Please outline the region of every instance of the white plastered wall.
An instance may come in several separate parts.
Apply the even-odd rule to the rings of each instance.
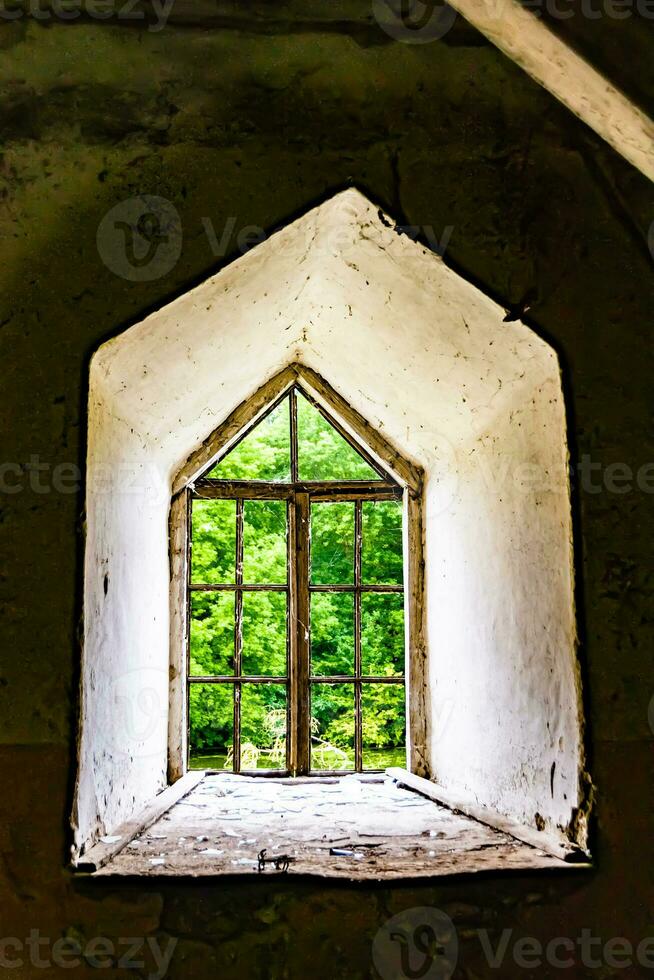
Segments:
[[[312,211],[210,279],[100,349],[92,361],[90,384],[83,702],[78,789],[74,819],[77,848],[118,824],[162,788],[166,772],[168,636],[168,516],[171,482],[185,460],[238,405],[285,365],[298,361],[317,371],[403,454],[426,472],[427,642],[434,703],[431,721],[433,777],[532,825],[537,812],[548,826],[566,825],[578,801],[577,776],[583,768],[571,580],[571,541],[563,406],[558,367],[553,351],[521,323],[503,323],[503,311],[429,252],[398,233],[358,191],[346,191]],[[508,456],[512,466],[535,459],[547,459],[553,490],[540,496],[509,488],[501,500],[479,478],[479,459],[492,468]],[[495,678],[491,698],[479,682],[478,665]],[[448,725],[441,724],[439,702],[450,703]],[[553,796],[549,771],[556,760]]]
[[[479,436],[456,447],[457,492],[444,510],[442,500],[427,487],[426,502],[429,636],[432,653],[430,668],[435,711],[431,736],[431,763],[439,782],[461,798],[483,803],[532,826],[565,832],[578,798],[579,762],[582,752],[578,709],[581,688],[573,655],[575,627],[572,603],[562,599],[573,592],[570,513],[565,445],[549,436],[552,430],[564,431],[565,422],[556,365],[552,356],[552,373],[530,388],[519,388],[514,399]]]

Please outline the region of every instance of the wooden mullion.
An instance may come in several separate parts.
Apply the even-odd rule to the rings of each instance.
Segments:
[[[310,604],[309,587],[310,565],[310,523],[309,498],[306,493],[298,493],[296,497],[295,516],[296,550],[296,620],[295,624],[296,652],[295,661],[296,683],[295,691],[296,727],[295,731],[296,745],[295,771],[299,774],[309,773],[310,761],[310,699],[309,695],[310,625]]]
[[[184,640],[185,646],[186,678],[190,676],[190,651],[192,620],[192,610],[190,585],[192,574],[191,566],[192,558],[192,518],[193,502],[191,493],[187,488],[185,492],[187,497],[186,520],[186,593],[185,599],[186,617],[186,627]],[[186,709],[186,769],[190,767],[191,724],[190,711],[190,686],[187,682],[185,691]]]
[[[294,490],[309,493],[314,501],[351,501],[359,498],[381,500],[402,499],[402,490],[398,485],[385,481],[373,481],[369,483],[362,481],[298,481],[291,483],[224,481],[202,479],[193,484],[192,493],[196,499],[289,499]],[[291,461],[293,468],[298,466],[297,454],[293,454]]]
[[[200,499],[289,499],[293,489],[290,483],[278,483],[223,481],[204,479],[196,482],[193,487],[193,497]]]
[[[401,489],[385,487],[379,489],[375,488],[343,488],[342,484],[332,488],[322,487],[315,489],[309,483],[303,486],[310,494],[312,502],[350,502],[358,499],[390,501],[403,499]]]
[[[296,485],[298,481],[298,455],[299,451],[298,440],[297,413],[297,399],[295,387],[290,390],[289,401],[290,439],[291,482]]]
[[[322,584],[320,585],[310,585],[310,592],[318,592],[333,593],[337,592],[346,593],[360,592],[364,593],[397,594],[402,594],[404,591],[404,587],[400,585],[363,585],[357,586],[353,584]]]
[[[276,584],[238,584],[218,583],[214,584],[194,583],[189,586],[190,591],[207,592],[234,592],[238,591],[245,592],[284,592],[288,591],[288,586],[282,583]]]
[[[231,675],[196,675],[189,678],[189,683],[216,684],[250,683],[259,684],[286,683],[287,676],[263,675]]]
[[[238,591],[247,592],[288,592],[288,586],[282,583],[272,584],[255,584],[217,583],[213,584],[203,583],[193,583],[188,586],[190,591],[207,592],[234,592]],[[400,594],[404,593],[404,587],[400,585],[362,585],[358,588],[352,584],[309,585],[310,592],[316,592],[333,593],[338,592],[345,593],[359,591],[363,593]]]
[[[234,647],[234,673],[236,677],[240,677],[242,672],[243,603],[243,593],[241,589],[237,589],[235,593],[235,624]],[[234,718],[233,751],[234,769],[236,773],[240,772],[241,762],[240,756],[241,744],[241,698],[242,690],[240,681],[234,681]],[[243,499],[236,501],[236,566],[235,570],[236,586],[243,585],[243,526],[244,508]]]
[[[287,767],[293,776],[297,773],[298,763],[298,709],[299,697],[297,663],[297,537],[296,526],[297,520],[295,499],[293,495],[287,506],[288,535],[287,564],[288,585],[289,589],[287,608]]]
[[[361,565],[362,543],[362,501],[355,501],[354,542],[354,583],[355,587],[354,598],[354,671],[357,678],[361,677]],[[362,772],[362,718],[361,713],[362,701],[361,682],[359,678],[355,683],[355,771]]]
[[[402,685],[405,683],[405,675],[399,675],[315,675],[310,677],[310,684],[337,684],[341,683],[358,684],[371,684],[378,683]]]
[[[390,481],[380,479],[371,481],[360,480],[338,481],[334,480],[314,481],[298,481],[295,488],[304,490],[314,496],[321,493],[343,496],[347,499],[354,499],[348,494],[360,494],[374,496],[378,494],[392,495],[399,498],[402,496],[402,488]]]

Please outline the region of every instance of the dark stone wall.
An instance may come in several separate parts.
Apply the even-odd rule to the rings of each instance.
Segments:
[[[372,977],[371,940],[390,915],[413,906],[435,906],[450,915],[459,930],[459,977],[557,976],[562,970],[548,963],[526,970],[512,958],[513,941],[523,936],[578,938],[586,928],[605,942],[621,935],[636,943],[654,933],[650,700],[652,696],[652,492],[651,387],[652,258],[647,244],[654,203],[652,186],[479,36],[459,22],[445,40],[423,45],[395,42],[344,2],[317,17],[315,3],[303,10],[261,5],[239,20],[182,7],[164,30],[84,18],[68,23],[21,18],[0,25],[0,333],[2,376],[3,483],[0,498],[2,641],[0,672],[0,758],[5,785],[0,797],[0,937],[63,937],[176,937],[170,978]],[[528,321],[560,351],[569,405],[572,461],[599,464],[576,488],[577,568],[590,764],[596,788],[594,839],[595,871],[558,876],[510,875],[420,885],[348,887],[279,879],[203,884],[82,882],[66,870],[75,759],[83,505],[74,474],[84,460],[86,375],[89,357],[98,344],[236,255],[236,235],[246,224],[272,229],[325,195],[353,182],[400,220],[447,244],[445,260],[508,307],[529,301]],[[96,246],[97,227],[109,207],[138,194],[158,194],[172,202],[181,216],[183,244],[181,258],[165,278],[129,283],[106,268]],[[650,976],[646,965],[618,971],[604,961],[601,967],[574,966],[567,976]],[[513,930],[504,961],[494,970],[485,958],[480,928],[496,947],[505,929]],[[217,236],[234,228],[222,255],[214,255],[202,219],[209,219]],[[35,966],[24,952],[25,965],[7,975],[38,977],[62,972]],[[70,976],[98,976],[89,964],[69,971]],[[632,481],[619,479],[614,463],[630,466]],[[100,976],[129,975],[117,961]],[[146,977],[152,963],[133,972]]]

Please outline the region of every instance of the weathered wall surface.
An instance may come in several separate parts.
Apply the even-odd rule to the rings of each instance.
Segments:
[[[350,22],[266,30],[171,26],[157,33],[99,22],[42,25],[22,20],[0,26],[0,129],[2,133],[0,313],[3,375],[3,461],[2,523],[4,631],[0,677],[1,759],[6,785],[0,806],[2,936],[28,937],[31,928],[45,935],[179,937],[169,977],[370,977],[372,937],[391,913],[413,906],[436,906],[451,915],[460,930],[459,976],[524,976],[509,952],[498,973],[488,966],[477,930],[488,929],[494,947],[507,927],[513,937],[578,937],[585,928],[606,940],[622,935],[636,942],[651,933],[652,802],[651,761],[651,487],[640,468],[653,458],[650,432],[652,265],[646,239],[654,208],[652,188],[471,31],[431,44],[378,43],[374,28],[354,29]],[[229,219],[226,254],[234,253],[236,232],[248,224],[272,229],[309,202],[352,179],[393,213],[447,241],[446,259],[508,305],[531,295],[530,318],[560,352],[565,374],[574,458],[588,468],[576,502],[582,637],[592,774],[597,785],[596,872],[563,880],[529,877],[357,891],[289,881],[115,888],[78,883],[65,870],[74,763],[83,497],[74,484],[85,454],[85,381],[90,354],[103,340],[211,271],[222,260],[209,243],[202,217],[210,219],[219,241]],[[181,217],[183,245],[179,262],[161,279],[135,283],[116,276],[102,261],[96,245],[97,227],[109,207],[143,192],[169,198]],[[48,976],[49,970],[27,967],[13,975]],[[543,965],[532,973],[555,977],[559,970]],[[567,975],[588,976],[580,965]],[[103,975],[125,976],[117,966]]]
[[[432,721],[432,768],[438,783],[510,815],[522,823],[564,832],[585,803],[583,748],[580,744],[580,686],[575,655],[576,644],[570,542],[572,535],[567,477],[564,409],[556,359],[541,354],[540,376],[534,385],[535,362],[517,386],[496,381],[498,395],[504,386],[514,393],[511,401],[478,436],[454,448],[456,487],[446,508],[437,487],[434,502],[428,486],[426,495],[427,627],[430,651],[430,682],[436,709]]]

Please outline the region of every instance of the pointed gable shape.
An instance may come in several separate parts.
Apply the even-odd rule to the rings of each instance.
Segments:
[[[204,474],[205,479],[236,481],[294,482],[373,481],[389,478],[384,472],[373,466],[355,446],[338,431],[336,424],[301,388],[295,386],[283,398],[273,404],[260,420],[241,437],[225,456]],[[297,473],[293,472],[293,459],[297,459]],[[291,424],[293,411],[297,422]]]

